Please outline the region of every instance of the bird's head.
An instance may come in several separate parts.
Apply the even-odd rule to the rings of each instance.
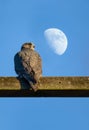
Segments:
[[[32,42],[28,42],[30,43],[24,43],[21,48],[21,50],[25,49],[29,49],[34,50],[35,46]]]

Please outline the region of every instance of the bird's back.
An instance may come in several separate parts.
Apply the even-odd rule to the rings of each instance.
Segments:
[[[35,51],[27,49],[25,49],[16,54],[14,59],[15,65],[15,70],[18,75],[23,75],[21,76],[26,75],[27,75],[31,78],[35,80],[39,80],[39,79],[42,74],[42,67],[41,58],[39,54]]]

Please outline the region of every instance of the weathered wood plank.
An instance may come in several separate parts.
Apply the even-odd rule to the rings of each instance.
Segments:
[[[37,85],[38,86],[38,90],[37,92],[33,92],[33,91],[29,86],[29,85],[24,79],[20,79],[16,77],[0,77],[0,96],[2,97],[7,96],[12,97],[10,96],[15,97],[15,96],[20,97],[25,97],[23,96],[30,97],[60,97],[62,96],[67,97],[65,96],[69,97],[72,96],[70,97],[81,96],[89,96],[89,77],[42,77]]]

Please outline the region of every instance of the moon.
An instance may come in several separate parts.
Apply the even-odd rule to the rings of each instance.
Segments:
[[[68,45],[68,41],[66,35],[65,36],[64,32],[57,28],[48,28],[50,29],[46,29],[44,32],[44,35],[49,45],[56,54],[60,55],[64,54],[64,53],[66,50]]]

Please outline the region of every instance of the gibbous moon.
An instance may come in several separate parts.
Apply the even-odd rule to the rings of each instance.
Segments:
[[[68,44],[66,35],[63,33],[64,32],[56,28],[48,28],[50,29],[46,29],[44,32],[44,35],[49,45],[56,54],[61,55],[66,51],[67,47]]]

